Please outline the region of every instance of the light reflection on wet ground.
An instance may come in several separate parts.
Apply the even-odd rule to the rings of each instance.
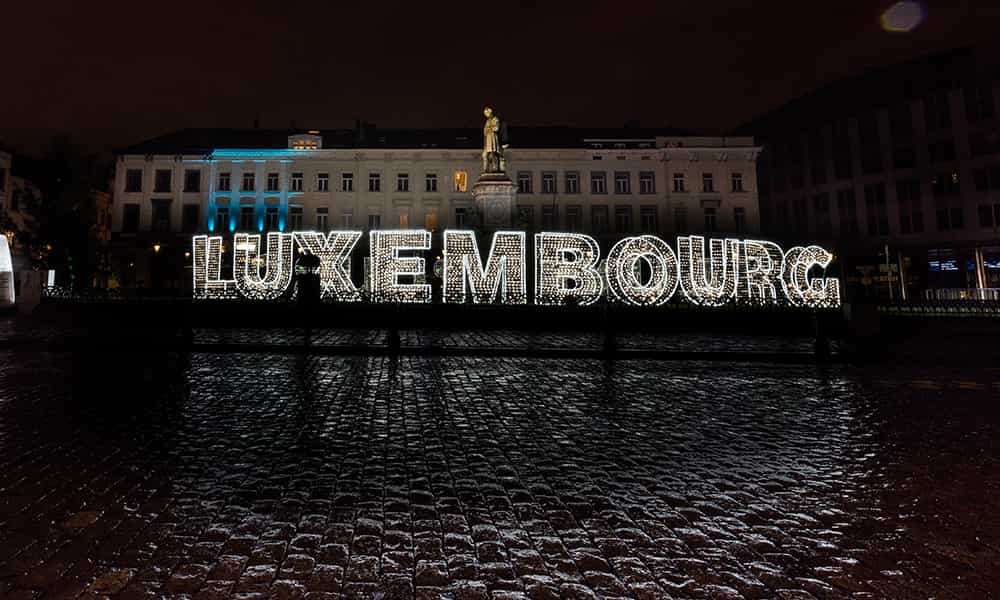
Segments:
[[[0,595],[92,593],[142,597],[161,594],[351,597],[489,598],[688,597],[692,598],[985,597],[1000,584],[1000,525],[998,518],[997,394],[989,371],[878,369],[723,363],[460,358],[322,357],[220,354],[59,354],[6,352],[0,358]]]

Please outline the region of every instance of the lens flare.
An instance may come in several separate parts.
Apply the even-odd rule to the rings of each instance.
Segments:
[[[882,15],[880,19],[882,28],[886,31],[898,33],[903,32],[910,32],[920,25],[924,20],[926,15],[924,7],[920,2],[910,0],[897,2],[888,8]]]

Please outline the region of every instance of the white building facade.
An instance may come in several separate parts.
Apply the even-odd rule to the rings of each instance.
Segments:
[[[475,227],[477,219],[471,191],[481,172],[481,133],[476,130],[388,131],[362,129],[357,131],[310,132],[249,130],[217,134],[187,129],[119,152],[114,192],[113,245],[125,285],[161,285],[150,262],[166,263],[164,278],[173,279],[194,234],[307,230],[424,228],[436,232],[449,228]],[[760,232],[755,165],[759,151],[751,138],[680,137],[662,129],[580,130],[565,128],[511,128],[511,143],[506,152],[508,176],[518,187],[513,227],[530,231],[580,231],[608,241],[640,233],[667,235],[682,233],[743,236]]]

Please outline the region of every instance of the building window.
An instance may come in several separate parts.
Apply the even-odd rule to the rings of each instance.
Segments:
[[[248,173],[242,173],[242,186],[241,190],[250,192],[255,191],[255,175],[252,171]]]
[[[959,177],[957,172],[949,173],[938,173],[932,181],[932,189],[935,197],[942,197],[959,195],[960,191]]]
[[[920,190],[920,185],[918,180],[912,180],[898,181],[896,185],[897,197],[899,207],[900,229],[901,234],[920,233],[924,231]]]
[[[300,206],[289,206],[289,227],[291,231],[301,231],[303,227],[303,208]]]
[[[302,172],[292,172],[290,180],[290,191],[295,192],[302,192],[304,185],[304,178]]]
[[[824,136],[822,131],[814,131],[809,134],[807,141],[807,149],[809,158],[811,183],[814,185],[826,183],[827,177],[827,172],[825,141]]]
[[[348,172],[344,172],[341,176],[341,192],[354,192],[354,183],[353,173]]]
[[[141,169],[130,169],[126,170],[125,192],[132,193],[137,193],[142,191],[142,175],[143,173]],[[0,191],[3,190],[5,175],[5,170],[0,170],[0,177]]]
[[[466,209],[462,207],[457,207],[459,208],[455,208],[454,214],[455,220],[455,228],[464,228],[466,225]]]
[[[215,217],[215,231],[221,233],[230,230],[229,207],[227,206],[217,206]]]
[[[714,192],[714,179],[712,173],[703,173],[702,179],[703,181],[703,192]]]
[[[152,205],[152,219],[151,228],[153,232],[170,232],[170,200],[153,200]]]
[[[743,181],[742,173],[735,172],[731,174],[731,184],[733,192],[744,192]]]
[[[893,160],[894,168],[898,170],[908,168],[912,168],[916,166],[916,154],[914,148],[907,146],[893,148]]]
[[[123,206],[123,232],[128,233],[134,233],[138,231],[140,218],[140,208],[139,204],[130,203]]]
[[[517,206],[518,222],[519,227],[526,230],[530,230],[534,228],[534,214],[532,206]]]
[[[240,231],[251,231],[255,229],[255,207],[252,205],[241,205],[240,210]]]
[[[877,117],[876,113],[867,113],[858,119],[859,138],[862,172],[866,174],[880,173],[883,169]]]
[[[993,218],[993,207],[990,205],[978,205],[979,226],[982,228],[992,228],[994,223]]]
[[[713,232],[717,231],[717,210],[713,207],[704,207],[704,232]]]
[[[553,172],[543,172],[541,178],[541,192],[544,194],[556,194],[556,174]]]
[[[734,207],[734,224],[736,233],[744,233],[746,230],[746,213],[744,207]]]
[[[853,175],[853,169],[850,139],[849,125],[847,119],[841,119],[833,124],[832,129],[832,148],[834,168],[834,174],[837,179],[850,179]]]
[[[631,206],[615,206],[615,231],[618,233],[630,233],[633,227],[632,222],[633,215]]]
[[[841,238],[853,238],[857,237],[858,229],[855,198],[853,189],[843,189],[836,192],[839,224],[839,230]]]
[[[580,193],[579,178],[579,173],[575,172],[567,172],[565,175],[565,193],[570,194],[575,194]]]
[[[155,172],[154,189],[154,193],[166,193],[171,191],[171,171],[167,169],[157,169]]]
[[[931,94],[925,98],[924,105],[926,126],[927,130],[931,130],[942,129],[951,127],[951,117],[947,94],[945,91],[939,91]]]
[[[644,171],[639,173],[639,193],[645,195],[655,194],[656,190],[655,181],[655,174],[650,171]]]
[[[369,174],[369,184],[368,188],[369,192],[381,192],[381,186],[380,173],[373,172]]]
[[[614,176],[615,194],[631,194],[631,189],[630,174],[627,172],[615,172]]]
[[[541,208],[541,225],[543,230],[552,230],[558,228],[558,220],[557,207],[553,205],[543,205]]]
[[[200,206],[196,204],[185,204],[182,209],[182,231],[186,233],[191,233],[196,232],[199,228],[200,210]]]
[[[368,214],[368,230],[376,230],[380,228],[381,224],[381,214]]]
[[[409,229],[409,214],[400,214],[398,217],[398,228],[402,230]]]
[[[275,192],[279,191],[279,173],[268,173],[266,177],[266,191],[271,192]]]
[[[656,206],[644,205],[646,206],[640,206],[640,228],[643,233],[656,233],[658,230],[658,212]]]
[[[517,175],[518,189],[518,193],[528,194],[532,193],[532,176],[531,172],[520,171]]]
[[[932,162],[945,162],[955,160],[956,153],[954,144],[949,140],[933,142],[929,148],[929,154]]]
[[[438,179],[436,173],[426,173],[425,176],[425,192],[438,192]]]
[[[438,216],[436,210],[429,210],[425,213],[424,224],[424,228],[429,231],[437,231],[438,227]]]
[[[186,169],[184,172],[184,186],[183,191],[186,193],[195,193],[200,192],[201,173],[199,169]]]
[[[582,208],[577,205],[566,206],[566,226],[568,230],[578,232],[582,230]]]
[[[231,191],[231,174],[228,172],[223,172],[218,174],[218,191]]]
[[[596,234],[606,234],[609,230],[609,211],[607,205],[595,205],[591,207],[591,230]]]
[[[865,203],[867,216],[868,234],[872,236],[886,236],[889,232],[885,193],[885,186],[882,182],[873,184],[868,184],[864,186]]]
[[[686,192],[685,176],[683,173],[673,173],[673,192]]]
[[[316,186],[318,192],[329,192],[329,173],[317,173]]]
[[[344,210],[341,215],[341,221],[340,225],[341,229],[347,230],[352,229],[353,225],[353,212],[349,210]]]
[[[606,172],[591,172],[591,194],[607,194],[606,177]]]
[[[967,120],[971,122],[992,118],[994,114],[994,104],[992,90],[992,85],[988,84],[969,87],[964,90]]]
[[[396,184],[396,192],[409,192],[409,180],[408,173],[397,173]]]
[[[467,190],[468,177],[466,171],[456,171],[454,174],[454,188],[455,192],[465,193]]]
[[[325,233],[329,231],[328,214],[328,207],[318,207],[316,210],[316,228],[317,230]]]
[[[814,218],[816,234],[823,239],[827,239],[832,237],[832,224],[829,201],[829,193],[821,193],[812,196]]]
[[[674,221],[675,231],[678,233],[684,233],[688,231],[687,212],[687,207],[678,206],[674,208]]]
[[[279,229],[278,206],[268,206],[265,208],[264,223],[264,227],[265,231],[275,231]]]
[[[964,228],[962,207],[952,207],[950,208],[937,208],[936,215],[937,228],[939,231],[960,230]]]

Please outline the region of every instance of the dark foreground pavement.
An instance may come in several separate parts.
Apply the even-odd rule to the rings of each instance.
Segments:
[[[1000,589],[1000,402],[995,370],[907,370],[902,368],[618,360],[453,357],[315,356],[283,354],[58,353],[0,351],[0,597],[350,598],[985,598]]]

